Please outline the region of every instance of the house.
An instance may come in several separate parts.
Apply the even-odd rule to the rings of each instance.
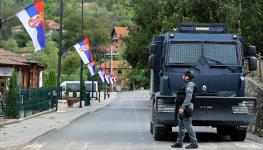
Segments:
[[[50,35],[55,32],[58,32],[60,28],[60,24],[52,20],[45,20],[46,28],[46,35]]]
[[[111,45],[107,47],[106,51],[106,55],[110,55],[111,50],[112,51],[112,55],[115,56],[119,55],[120,53],[121,47],[123,46],[125,38],[127,38],[129,32],[127,27],[114,27],[111,34]]]
[[[31,48],[26,47],[22,47],[21,49],[20,47],[20,52],[21,56],[26,57],[26,56],[30,56],[32,52],[33,51],[29,49]]]
[[[117,60],[117,56],[121,54],[120,53],[121,49],[124,44],[125,40],[128,36],[128,34],[129,32],[127,27],[121,27],[117,26],[115,27],[114,27],[111,33],[111,43],[110,45],[106,45],[100,46],[99,51],[100,54],[105,54],[108,59],[112,52],[112,55],[113,59],[112,64],[112,75],[117,76],[119,80],[118,81],[117,85],[122,87],[123,88],[127,88],[127,82],[125,78],[126,73],[128,69],[131,69],[131,66],[124,60]],[[97,68],[104,68],[106,72],[111,72],[111,61],[107,59],[106,63],[103,63],[97,66]]]
[[[8,82],[11,76],[14,69],[17,73],[17,77],[18,83],[19,86],[25,88],[37,88],[41,87],[42,83],[42,71],[46,69],[48,67],[47,66],[39,62],[31,60],[29,60],[17,54],[0,48],[0,83],[6,90],[8,86]]]

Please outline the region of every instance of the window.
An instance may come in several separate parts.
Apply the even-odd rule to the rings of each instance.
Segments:
[[[195,65],[199,60],[202,56],[209,64],[210,65],[238,65],[239,60],[238,57],[238,52],[236,43],[222,42],[177,42],[169,45],[168,46],[168,64],[180,64]]]
[[[204,46],[204,57],[207,58],[208,63],[211,65],[234,65],[238,64],[238,60],[237,53],[236,45],[232,44],[222,43],[205,43]]]
[[[184,42],[186,43],[171,44],[168,49],[168,63],[181,64],[196,64],[201,56],[201,53],[202,47],[201,43],[188,43]]]

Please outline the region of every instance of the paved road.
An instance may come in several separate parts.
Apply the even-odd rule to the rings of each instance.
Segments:
[[[56,150],[60,149],[69,150],[164,150],[171,149],[170,147],[176,137],[176,132],[170,135],[169,141],[155,142],[152,137],[149,131],[149,108],[148,93],[144,91],[140,92],[127,92],[121,93],[117,100],[104,109],[93,114],[84,116],[77,121],[66,127],[57,131],[48,134],[34,141],[29,145],[23,148],[25,150]],[[200,149],[205,150],[224,150],[228,149],[235,150],[251,150],[253,149],[258,150],[263,150],[263,145],[246,140],[245,142],[232,142],[225,138],[217,136],[215,129],[211,128],[199,127],[198,130],[197,136],[200,142]],[[175,132],[178,129],[174,129]],[[186,138],[186,143],[188,144],[187,140]]]

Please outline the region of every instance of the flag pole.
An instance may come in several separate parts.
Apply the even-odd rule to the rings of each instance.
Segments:
[[[104,79],[105,77],[104,87],[104,101],[106,98],[106,87],[107,89],[106,84],[106,80],[105,76],[106,72],[106,62],[107,64],[106,59],[106,55],[104,52],[104,71],[103,69],[104,73]]]
[[[95,24],[94,19],[94,11],[93,14],[93,19],[92,32],[92,40],[94,43],[94,22]],[[92,91],[91,89],[92,93],[91,97],[94,98],[94,76],[92,76]],[[95,59],[95,55],[93,55],[94,57]],[[96,52],[92,53],[95,54],[95,53]],[[94,47],[94,46],[93,45],[93,47]],[[93,48],[93,50],[94,50],[94,49]]]
[[[57,82],[57,94],[58,98],[61,98],[60,89],[60,83],[61,69],[61,65],[62,49],[62,35],[63,31],[62,33],[63,29],[63,6],[64,8],[63,4],[63,0],[60,0],[60,24],[59,39],[59,45],[58,60],[58,67]],[[56,109],[57,111],[58,106],[58,102],[57,100]]]
[[[82,95],[83,91],[83,62],[81,58],[80,60],[80,103],[79,108],[83,108],[82,107],[83,93]],[[83,21],[84,18],[83,13],[83,2],[84,4],[83,0],[81,2],[81,35],[82,39],[84,38],[83,35],[83,27],[84,29],[83,24],[84,24]]]

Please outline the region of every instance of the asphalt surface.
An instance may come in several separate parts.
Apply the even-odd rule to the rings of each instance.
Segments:
[[[134,92],[123,92],[118,97],[111,105],[93,114],[86,115],[64,128],[50,133],[37,139],[27,146],[20,149],[27,150],[82,150],[164,150],[171,149],[170,145],[174,143],[177,135],[177,128],[172,129],[174,132],[169,136],[169,140],[158,142],[154,141],[152,136],[149,131],[149,93],[146,91],[136,91]],[[232,142],[226,137],[218,137],[215,129],[207,127],[196,127],[197,135],[199,142],[199,149],[206,150],[263,150],[263,144],[258,143],[248,140],[241,142]],[[185,140],[185,146],[190,143],[187,137]]]

